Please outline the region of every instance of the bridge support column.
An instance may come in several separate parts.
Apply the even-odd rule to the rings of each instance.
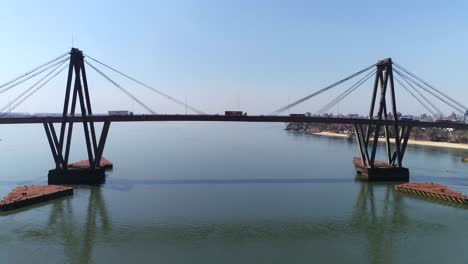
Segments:
[[[50,170],[48,179],[50,184],[99,184],[105,182],[105,168],[101,166],[101,159],[111,122],[107,121],[104,123],[95,154],[92,163],[88,163],[80,167],[72,166],[62,157],[68,157],[69,155],[70,147],[66,148],[65,153],[59,150],[61,149],[53,123],[45,123],[43,124],[51,151],[55,164],[55,169]],[[67,124],[72,127],[73,123]]]
[[[402,165],[404,155],[411,130],[411,126],[402,126],[399,124],[393,77],[392,63],[391,59],[381,60],[377,65],[377,69],[371,101],[369,116],[369,120],[373,120],[368,125],[358,124],[354,124],[354,131],[361,156],[353,159],[358,175],[358,179],[369,181],[409,181],[409,170]],[[380,140],[385,142],[386,158],[383,162],[376,160],[377,152]],[[391,113],[387,113],[387,104],[386,97],[387,93],[390,94],[391,104],[390,109]],[[376,116],[374,116],[374,111],[377,99],[377,94],[380,90],[380,97]],[[383,136],[383,141],[379,139]]]
[[[358,125],[356,124],[354,129],[357,142],[360,152],[360,157],[355,157],[353,160],[356,170],[358,174],[357,177],[359,180],[370,181],[390,181],[405,182],[409,180],[409,169],[402,166],[398,166],[396,159],[397,155],[396,150],[392,153],[387,150],[391,148],[390,143],[396,145],[395,139],[385,135],[385,138],[379,138],[385,140],[385,144],[387,149],[386,161],[380,161],[375,159],[375,157],[369,157],[368,148],[369,142],[364,136],[363,138],[364,132],[363,125]],[[399,130],[399,143],[401,147],[400,158],[402,159],[404,155],[411,131],[412,126],[401,126]],[[371,145],[380,144],[377,142],[372,140]]]
[[[79,49],[72,48],[71,52],[68,76],[66,88],[62,119],[59,134],[57,134],[52,123],[44,123],[44,127],[49,144],[55,163],[55,168],[49,171],[49,175],[48,179],[50,184],[98,184],[105,182],[105,170],[100,166],[102,156],[110,125],[110,121],[104,122],[103,128],[100,136],[99,143],[97,140],[94,123],[88,120],[88,116],[92,115],[91,104],[88,87],[83,54]],[[75,115],[77,101],[79,102],[82,122],[85,138],[87,154],[87,159],[84,166],[76,167],[72,167],[68,164],[74,123],[68,117]],[[71,98],[71,107],[69,105]]]

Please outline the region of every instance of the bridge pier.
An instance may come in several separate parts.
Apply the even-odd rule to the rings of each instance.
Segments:
[[[405,167],[390,166],[384,162],[377,161],[374,166],[366,166],[362,164],[362,159],[356,156],[353,160],[356,170],[357,174],[356,179],[363,181],[373,182],[377,182],[381,181],[386,182],[409,182],[409,169]]]
[[[101,160],[110,125],[110,121],[106,121],[103,126],[98,145],[94,153],[91,153],[92,157],[92,161],[88,163],[88,166],[78,167],[71,166],[68,161],[70,147],[66,148],[64,154],[62,153],[60,143],[57,137],[53,123],[43,123],[53,158],[55,162],[55,168],[49,171],[48,176],[48,184],[100,184],[105,182],[105,172],[106,168],[101,166]],[[69,122],[69,127],[73,127],[73,122]],[[71,142],[71,134],[67,141],[67,142]],[[68,157],[65,159],[62,157]]]
[[[77,168],[69,168],[66,170],[59,170],[55,169],[49,170],[48,177],[48,184],[75,184],[92,185],[103,184],[105,181],[105,168],[96,168],[93,170],[89,169]]]
[[[92,115],[91,105],[84,62],[83,52],[73,47],[70,53],[70,61],[65,96],[62,119],[59,136],[57,136],[53,123],[43,123],[46,134],[55,164],[55,168],[49,171],[48,179],[50,184],[99,184],[105,182],[105,171],[100,164],[110,125],[110,121],[105,121],[102,130],[98,143],[94,123],[87,118]],[[77,101],[79,102],[83,126],[88,157],[89,166],[85,168],[73,168],[69,166],[69,156],[74,122],[69,118],[75,116],[75,112]],[[69,105],[71,97],[71,107]]]
[[[401,126],[396,108],[396,101],[393,77],[392,61],[390,58],[377,62],[377,67],[370,108],[369,115],[370,120],[374,119],[374,111],[377,97],[377,93],[380,89],[380,99],[376,118],[378,122],[374,125],[368,125],[364,128],[362,124],[354,123],[354,131],[360,153],[360,158],[353,159],[358,175],[357,179],[368,181],[409,181],[409,169],[402,166],[403,158],[411,131],[411,126]],[[381,133],[382,126],[385,141],[386,151],[386,161],[381,161],[376,160],[376,154]],[[391,104],[390,114],[387,113],[387,105],[386,96],[387,92],[390,94]],[[387,120],[392,120],[393,125],[388,125]],[[379,124],[381,120],[383,124]],[[393,151],[391,143],[393,143]]]

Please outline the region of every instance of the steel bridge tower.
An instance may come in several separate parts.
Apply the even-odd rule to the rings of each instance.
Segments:
[[[98,141],[96,134],[96,130],[93,122],[88,121],[88,117],[92,115],[91,103],[84,61],[84,56],[81,50],[72,47],[70,54],[70,60],[63,108],[62,119],[58,136],[56,131],[52,122],[43,124],[55,163],[55,169],[49,170],[49,183],[98,183],[103,182],[105,178],[104,169],[100,165],[101,160],[110,125],[110,121],[104,122],[101,134]],[[71,168],[69,165],[69,156],[74,123],[69,117],[77,116],[81,115],[85,138],[88,160],[88,166],[80,168]],[[76,112],[77,100],[79,104],[79,113]]]
[[[368,125],[364,127],[362,124],[354,124],[354,130],[360,153],[360,158],[354,158],[354,162],[359,175],[363,178],[367,180],[400,181],[407,181],[409,178],[409,170],[402,166],[403,159],[411,130],[411,126],[403,126],[399,124],[396,99],[395,94],[395,88],[393,76],[393,64],[391,58],[378,61],[377,66],[368,118],[372,120],[374,119],[378,121],[376,125]],[[386,154],[386,161],[376,161],[376,155],[383,126],[383,136],[385,140]],[[387,98],[390,97],[390,105],[388,110],[387,106]],[[394,142],[393,148],[391,144],[391,137]],[[376,105],[377,104],[377,112],[374,116]],[[390,121],[391,125],[387,125]]]

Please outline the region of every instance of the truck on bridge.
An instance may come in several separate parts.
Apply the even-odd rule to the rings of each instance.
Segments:
[[[242,116],[247,114],[245,113],[244,115],[242,111],[225,111],[225,116]]]
[[[108,115],[113,115],[124,116],[133,115],[133,112],[131,112],[127,110],[115,110],[113,111],[108,111]]]

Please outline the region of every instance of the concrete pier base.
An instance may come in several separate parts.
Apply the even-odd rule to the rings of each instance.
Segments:
[[[400,168],[394,166],[390,166],[384,162],[380,162],[376,161],[373,168],[362,165],[361,158],[355,157],[353,160],[357,173],[356,179],[363,181],[374,182],[380,181],[381,182],[409,182],[409,169],[404,167]]]
[[[48,176],[48,184],[79,184],[92,185],[101,184],[105,182],[105,168],[96,168],[93,172],[89,169],[77,168],[70,168],[65,172],[59,171],[55,169],[49,171]]]

